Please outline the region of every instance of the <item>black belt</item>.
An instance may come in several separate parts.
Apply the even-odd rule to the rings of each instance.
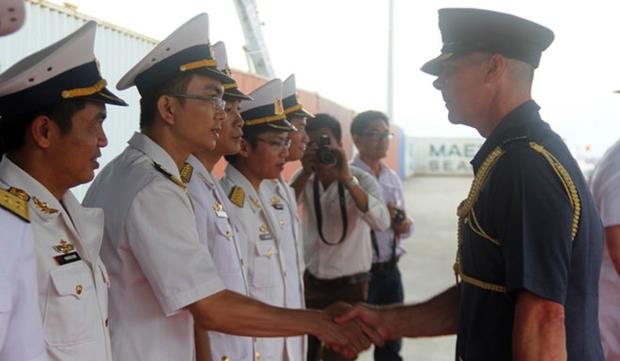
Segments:
[[[305,278],[307,285],[313,285],[321,287],[340,287],[348,285],[354,285],[370,281],[370,274],[367,272],[357,273],[352,275],[340,277],[332,279],[321,279],[316,277],[306,270],[305,273]]]

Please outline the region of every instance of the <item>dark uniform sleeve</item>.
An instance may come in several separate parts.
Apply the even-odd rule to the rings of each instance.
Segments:
[[[506,286],[509,291],[524,289],[543,298],[563,304],[566,298],[571,256],[572,241],[571,237],[573,210],[567,193],[558,175],[544,157],[526,144],[508,150],[497,163],[494,172],[491,193],[492,199],[495,230],[502,245],[502,251],[505,262]]]

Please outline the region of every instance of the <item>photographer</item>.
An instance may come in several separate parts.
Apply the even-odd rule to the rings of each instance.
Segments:
[[[341,128],[339,122],[328,114],[317,114],[316,118],[308,120],[306,130],[310,138],[310,142],[302,160],[303,169],[295,176],[292,184],[303,208],[303,222],[304,255],[307,268],[304,275],[306,306],[310,308],[323,308],[337,301],[352,303],[365,301],[367,297],[369,276],[372,260],[372,250],[370,230],[382,231],[388,229],[390,225],[389,212],[382,197],[380,187],[373,176],[355,167],[349,166],[346,155],[341,144]],[[309,337],[308,360],[343,360],[342,357],[327,350],[321,351],[319,340]]]
[[[397,263],[399,259],[405,252],[401,241],[411,235],[413,222],[407,216],[404,209],[405,201],[401,182],[397,174],[381,160],[386,157],[392,135],[389,128],[389,122],[387,116],[381,112],[375,111],[366,111],[357,115],[352,121],[350,129],[353,140],[359,152],[350,164],[367,172],[376,178],[381,187],[384,200],[387,204],[392,222],[390,229],[381,232],[377,231],[371,234],[373,249],[373,260],[367,303],[376,305],[402,303],[404,299],[404,291],[400,272]],[[393,361],[402,360],[399,354],[401,348],[402,340],[386,341],[384,347],[375,347],[374,354],[374,361]]]

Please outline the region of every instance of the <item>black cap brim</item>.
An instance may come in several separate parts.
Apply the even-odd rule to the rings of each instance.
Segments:
[[[245,94],[235,87],[230,89],[225,89],[224,96],[223,95],[224,100],[228,100],[232,101],[239,100],[253,100],[253,98],[248,95]]]
[[[114,94],[106,88],[101,89],[103,90],[88,96],[82,97],[79,98],[92,101],[99,102],[107,104],[122,106],[126,106],[128,105],[125,101]]]
[[[211,68],[207,67],[203,67],[192,71],[193,72],[206,75],[207,76],[215,79],[218,80],[224,84],[228,83],[235,82],[235,80],[222,72],[218,70]]]
[[[454,53],[441,53],[440,55],[428,61],[422,66],[420,70],[430,75],[439,76],[442,70],[444,62],[450,59],[454,56]]]
[[[287,114],[287,117],[296,116],[310,118],[315,118],[314,114],[313,114],[304,108],[301,109]]]

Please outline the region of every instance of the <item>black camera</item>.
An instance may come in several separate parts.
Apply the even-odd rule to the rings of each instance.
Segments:
[[[397,208],[395,211],[395,213],[392,220],[395,225],[398,225],[402,223],[405,219],[405,212],[402,210]]]
[[[337,163],[337,160],[335,156],[332,152],[329,147],[331,142],[329,135],[323,134],[320,139],[317,151],[318,162],[323,165],[333,165]]]

